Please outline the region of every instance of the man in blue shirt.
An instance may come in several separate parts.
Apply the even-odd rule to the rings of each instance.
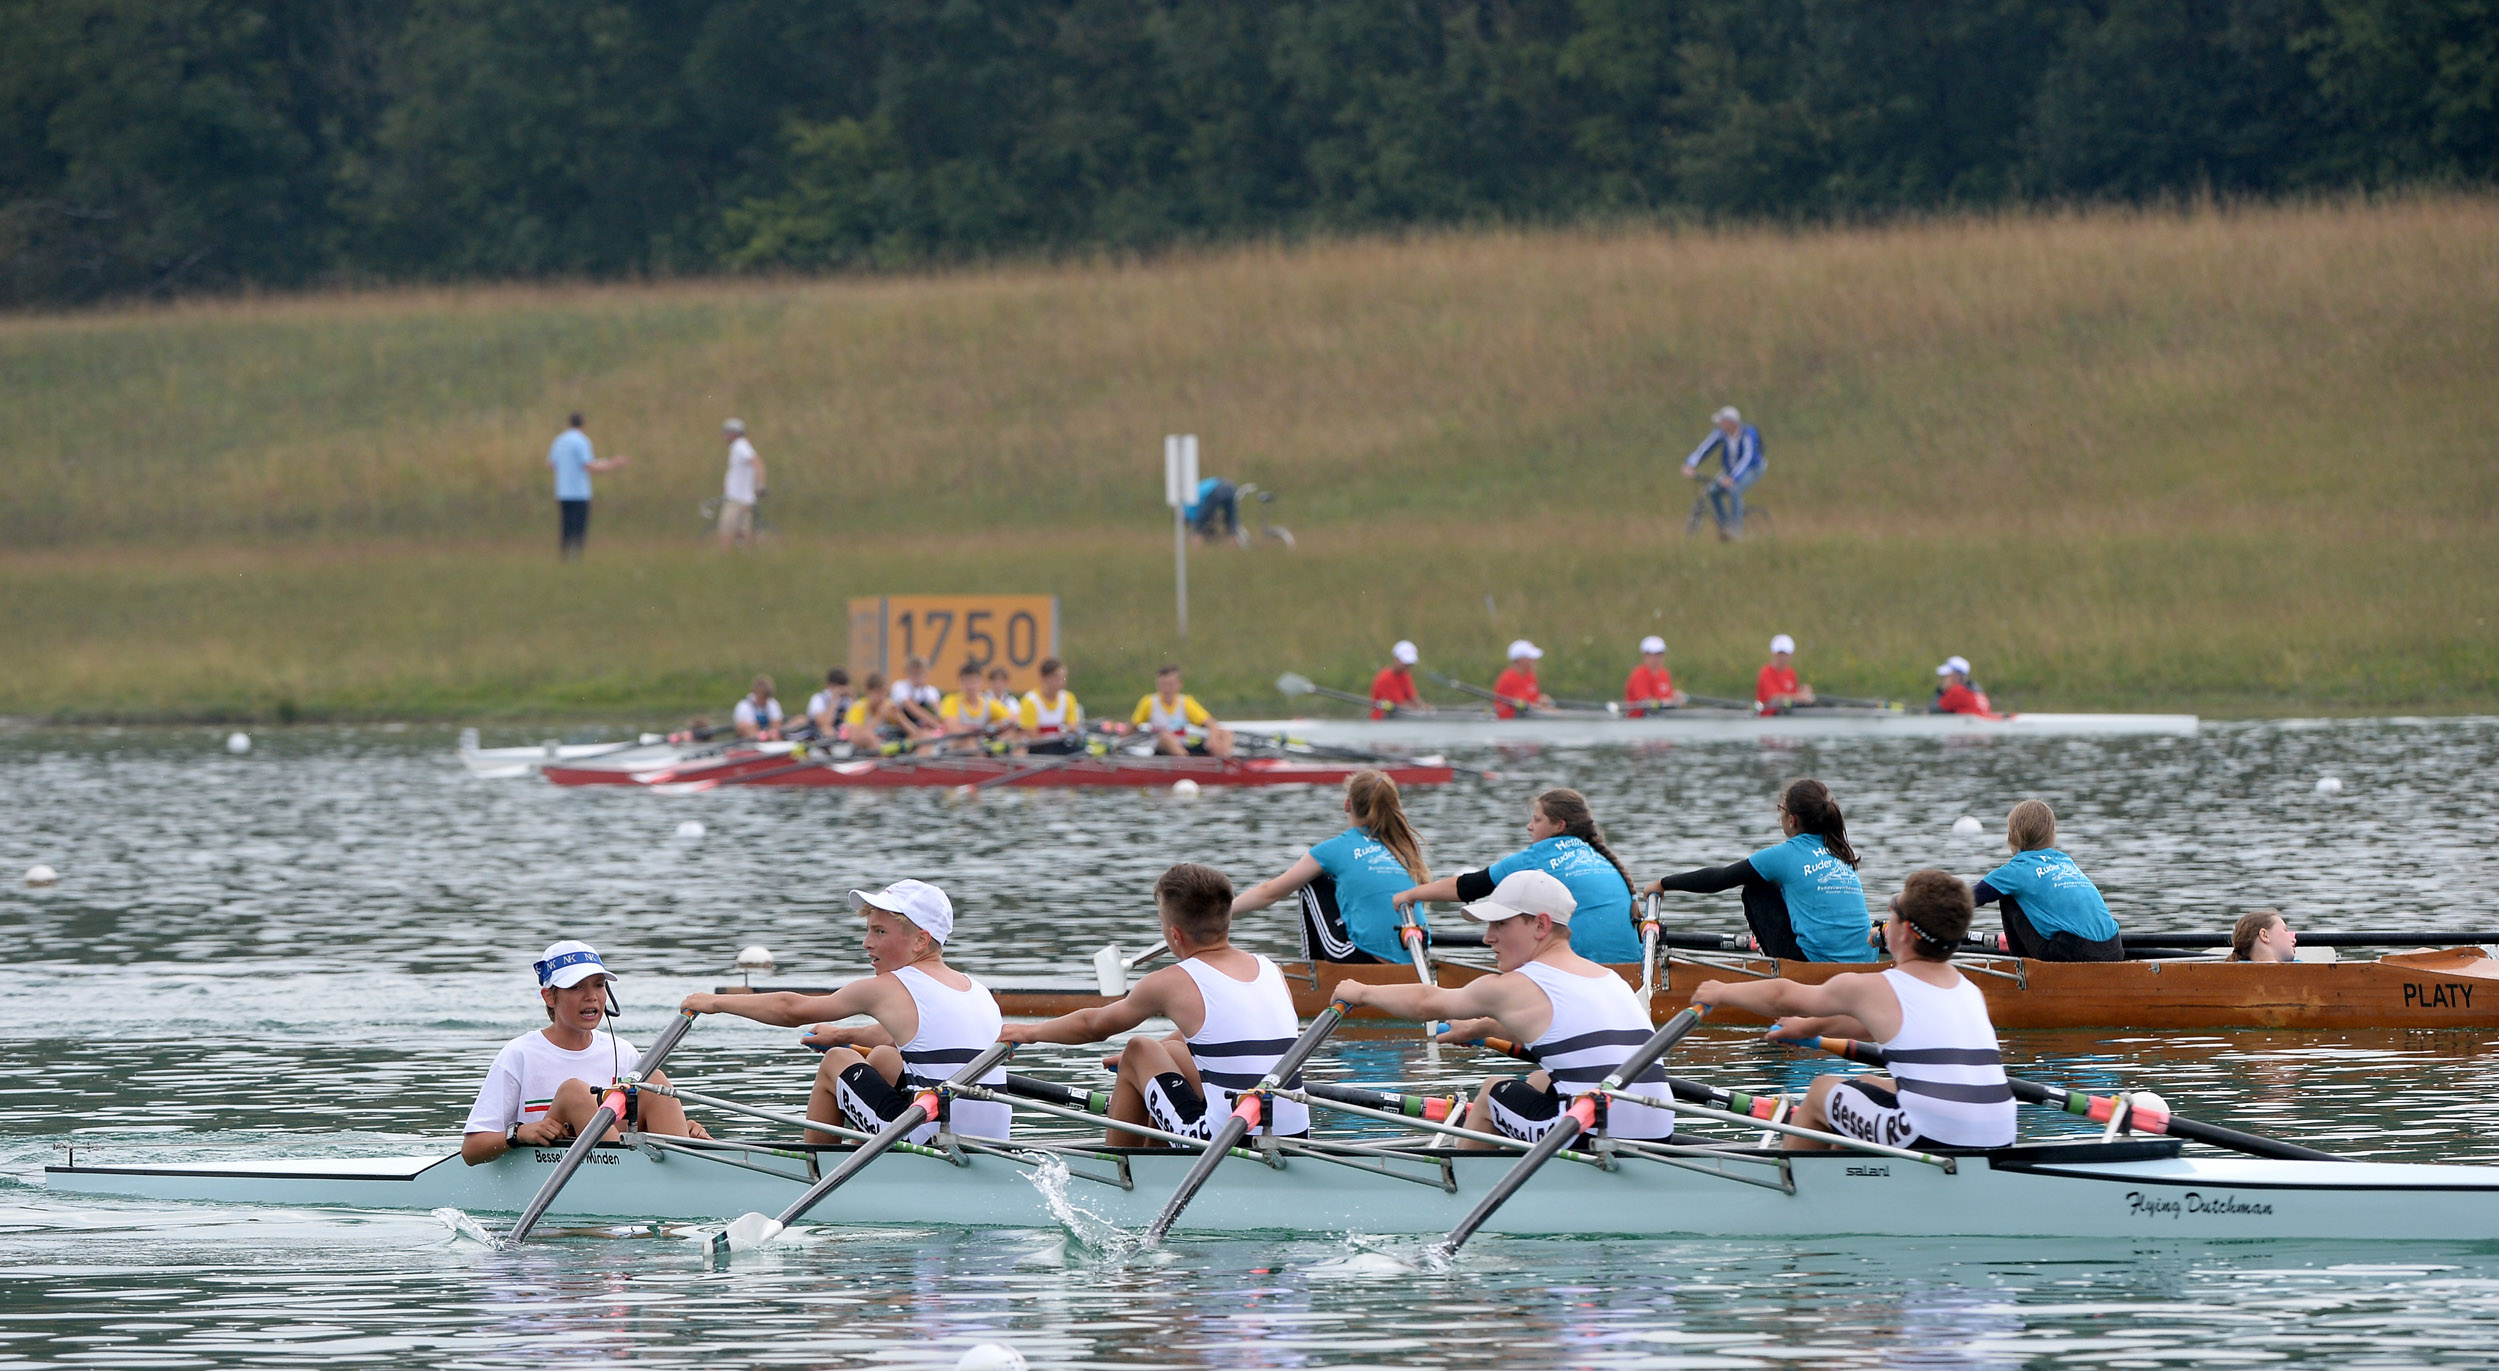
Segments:
[[[1231,481],[1206,476],[1199,481],[1194,501],[1183,508],[1184,519],[1188,526],[1210,542],[1234,535],[1238,528],[1237,488]]]
[[[1730,541],[1742,535],[1744,512],[1744,492],[1760,479],[1765,469],[1758,427],[1743,423],[1738,409],[1727,405],[1713,415],[1714,429],[1683,463],[1684,475],[1697,480],[1700,466],[1714,450],[1720,457],[1721,471],[1712,481],[1709,496],[1721,541]]]
[[[621,455],[605,460],[595,456],[580,413],[570,414],[567,428],[551,445],[547,459],[554,472],[555,493],[560,513],[559,559],[577,559],[583,552],[592,493],[591,474],[624,467],[629,459]]]

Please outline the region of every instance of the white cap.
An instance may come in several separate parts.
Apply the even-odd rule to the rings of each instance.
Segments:
[[[854,889],[847,894],[850,907],[855,913],[871,906],[901,915],[941,944],[950,937],[953,925],[953,913],[950,900],[939,886],[907,878],[872,894]]]
[[[1955,655],[1948,658],[1944,666],[1950,672],[1968,674],[1971,669],[1970,664],[1967,659]]]
[[[1935,668],[1935,674],[1940,677],[1951,675],[1956,668],[1948,661]]]
[[[733,435],[743,435],[746,431],[746,426],[742,419],[733,417],[726,420],[723,425],[723,432]]]
[[[1546,914],[1559,924],[1567,924],[1576,908],[1576,899],[1561,881],[1545,871],[1531,869],[1514,872],[1503,878],[1487,898],[1462,906],[1463,910],[1470,918],[1487,923],[1499,922],[1513,917]]]
[[[1712,422],[1741,422],[1741,416],[1738,410],[1732,406],[1723,406],[1712,416]]]
[[[1769,649],[1771,653],[1792,653],[1796,650],[1794,640],[1788,634],[1777,634],[1771,640]]]
[[[1640,652],[1644,654],[1664,654],[1667,650],[1667,645],[1661,636],[1651,635],[1642,639],[1639,645]]]
[[[1540,658],[1545,654],[1529,640],[1521,639],[1512,641],[1507,652],[1507,659],[1514,660],[1524,658],[1532,660]]]
[[[1395,661],[1407,665],[1415,665],[1419,660],[1419,651],[1413,642],[1406,640],[1400,640],[1392,646],[1392,656]]]
[[[603,964],[597,951],[584,941],[564,940],[550,945],[533,967],[541,987],[570,988],[593,976],[604,976],[612,981],[617,978]]]

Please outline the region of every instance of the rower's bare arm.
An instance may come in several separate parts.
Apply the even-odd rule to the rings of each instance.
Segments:
[[[1154,1017],[1171,1015],[1172,978],[1188,983],[1187,973],[1174,966],[1164,968],[1142,979],[1124,998],[1106,1005],[1079,1010],[1039,1024],[1005,1024],[999,1038],[1008,1042],[1084,1044],[1102,1041],[1135,1028]]]
[[[746,993],[725,995],[698,993],[687,996],[680,1006],[684,1012],[696,1014],[723,1013],[774,1026],[797,1028],[874,1012],[877,977],[859,979],[828,995],[803,995],[792,992]]]
[[[1709,981],[1696,988],[1693,997],[1694,1004],[1738,1009],[1775,1021],[1848,1019],[1858,1031],[1841,1036],[1887,1039],[1897,1028],[1898,1010],[1880,974],[1845,973],[1818,984],[1782,979],[1736,983]],[[1773,1032],[1775,1037],[1792,1037],[1800,1035],[1783,1028]]]
[[[1231,909],[1231,915],[1236,918],[1246,913],[1268,907],[1280,899],[1305,887],[1322,872],[1316,860],[1306,855],[1296,861],[1285,873],[1253,887],[1236,897]]]
[[[1470,1018],[1500,1020],[1523,1005],[1525,991],[1543,995],[1524,977],[1512,974],[1480,977],[1459,987],[1447,988],[1417,983],[1379,984],[1350,980],[1340,982],[1333,993],[1350,1005],[1370,1006],[1396,1017],[1427,1022]]]

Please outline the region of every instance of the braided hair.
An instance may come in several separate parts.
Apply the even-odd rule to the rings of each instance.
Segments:
[[[1584,795],[1575,789],[1557,788],[1541,792],[1533,802],[1549,821],[1562,826],[1564,836],[1578,838],[1607,860],[1622,877],[1627,889],[1635,887],[1619,858],[1611,851]]]

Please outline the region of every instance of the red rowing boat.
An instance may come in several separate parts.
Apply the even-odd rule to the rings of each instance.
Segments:
[[[1184,780],[1207,786],[1340,785],[1359,770],[1379,769],[1402,786],[1451,782],[1454,769],[1433,758],[1390,764],[1271,757],[1069,756],[912,755],[874,758],[798,757],[783,748],[769,751],[742,750],[655,766],[545,766],[541,774],[558,785],[630,784],[680,793],[732,785],[872,788],[981,786],[1031,788],[1168,786]]]

